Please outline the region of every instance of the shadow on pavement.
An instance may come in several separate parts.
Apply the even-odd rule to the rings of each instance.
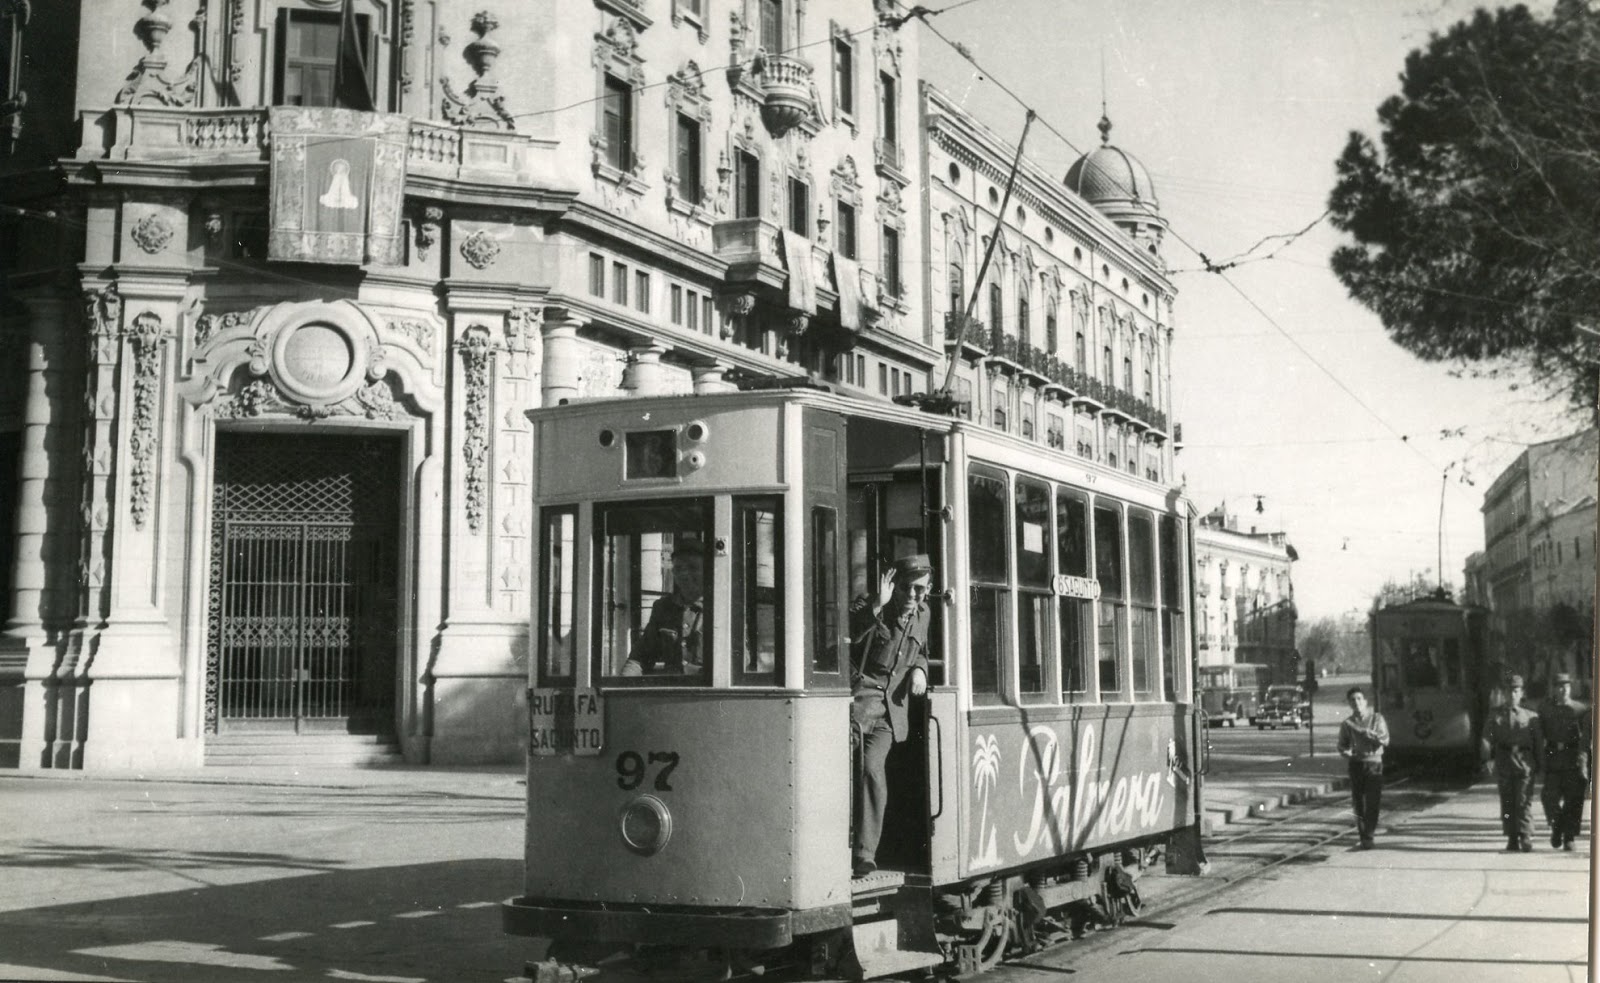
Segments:
[[[501,982],[519,973],[531,948],[531,941],[502,935],[498,902],[520,890],[521,859],[461,861],[322,872],[254,882],[0,913],[0,963],[131,980],[216,982],[326,978]],[[302,864],[308,861],[271,855],[223,854],[220,862]],[[83,857],[83,863],[113,862],[131,851],[111,850],[108,858]],[[218,864],[218,854],[195,853],[194,863]]]

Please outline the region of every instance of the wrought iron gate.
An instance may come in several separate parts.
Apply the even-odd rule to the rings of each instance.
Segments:
[[[374,732],[392,729],[395,694],[399,473],[399,441],[379,438],[241,433],[218,433],[215,479],[206,686],[206,730],[263,729]]]

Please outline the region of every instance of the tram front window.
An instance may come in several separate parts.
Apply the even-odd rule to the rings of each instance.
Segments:
[[[597,673],[604,685],[704,684],[708,682],[714,594],[710,548],[712,512],[709,498],[683,501],[597,505],[595,511],[597,586],[600,593],[595,634]]]

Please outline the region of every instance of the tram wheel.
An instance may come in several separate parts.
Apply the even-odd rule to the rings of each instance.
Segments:
[[[1011,911],[1009,906],[996,906],[985,907],[982,927],[971,941],[958,943],[955,947],[957,975],[963,976],[979,974],[991,970],[1001,962],[1009,945],[1011,936]]]

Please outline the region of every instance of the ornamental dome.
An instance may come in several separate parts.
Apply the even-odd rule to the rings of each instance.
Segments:
[[[1103,115],[1098,124],[1103,145],[1080,158],[1070,167],[1065,179],[1066,186],[1097,207],[1106,204],[1142,204],[1152,211],[1159,211],[1159,203],[1147,170],[1137,159],[1108,142],[1113,123]]]
[[[1103,114],[1098,124],[1102,145],[1074,162],[1066,174],[1064,184],[1138,240],[1153,239],[1158,243],[1166,224],[1160,215],[1158,199],[1147,169],[1135,157],[1108,142],[1113,123]]]

